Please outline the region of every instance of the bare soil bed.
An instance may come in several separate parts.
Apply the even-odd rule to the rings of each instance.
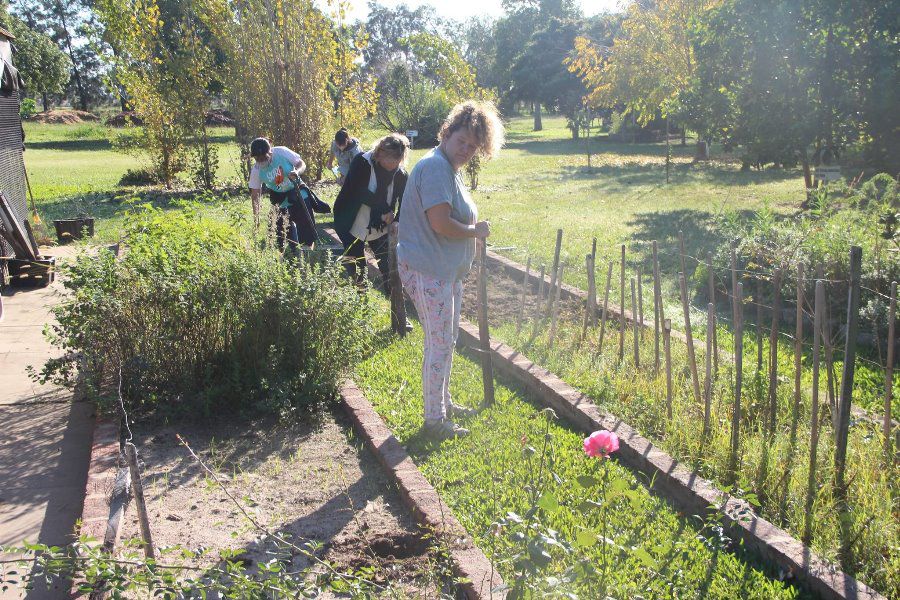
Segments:
[[[367,567],[375,568],[374,582],[389,585],[413,597],[437,597],[440,586],[433,550],[369,451],[359,446],[344,418],[325,413],[316,423],[283,424],[273,419],[251,423],[223,419],[211,424],[162,426],[134,432],[142,466],[142,476],[155,545],[239,550],[239,559],[250,568],[271,559],[274,548],[262,539],[266,535],[255,528],[175,436],[180,434],[213,471],[225,487],[260,524],[299,545],[308,540],[322,544],[315,555],[334,564],[339,571],[351,573]],[[120,533],[122,541],[141,537],[136,514],[130,507]],[[282,559],[291,571],[311,567],[309,558],[297,552]]]

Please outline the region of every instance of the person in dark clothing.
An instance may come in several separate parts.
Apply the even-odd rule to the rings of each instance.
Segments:
[[[409,142],[402,134],[392,133],[377,141],[371,151],[356,156],[351,163],[347,177],[336,199],[334,206],[334,221],[335,229],[345,248],[344,259],[345,268],[358,285],[362,284],[365,275],[364,246],[367,242],[377,262],[387,292],[390,284],[387,259],[388,245],[388,227],[395,220],[406,185],[407,174],[403,167],[408,156]]]
[[[276,236],[279,249],[283,249],[285,242],[285,232],[290,230],[291,223],[296,225],[297,239],[290,242],[312,247],[316,239],[313,217],[306,202],[300,195],[301,184],[300,175],[306,170],[306,164],[298,154],[283,146],[273,146],[266,138],[257,138],[251,143],[250,152],[255,161],[250,173],[249,184],[255,220],[258,224],[260,205],[260,197],[263,186],[269,191],[269,198],[272,205],[278,207],[278,216],[276,224]]]

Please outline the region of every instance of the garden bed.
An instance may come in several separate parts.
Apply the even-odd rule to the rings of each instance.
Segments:
[[[175,436],[180,434],[214,472],[227,490],[259,524],[298,544],[313,543],[318,549],[313,553],[342,573],[357,574],[400,592],[433,596],[442,588],[438,559],[428,536],[420,530],[369,451],[359,445],[344,418],[325,413],[320,421],[286,424],[271,419],[248,423],[223,418],[206,425],[145,426],[136,432],[136,442],[143,465],[142,477],[154,542],[158,547],[229,550],[247,567],[256,568],[277,557],[290,571],[321,568],[306,556],[280,548],[256,528]],[[140,532],[136,514],[130,509],[121,527],[122,553],[134,553]]]

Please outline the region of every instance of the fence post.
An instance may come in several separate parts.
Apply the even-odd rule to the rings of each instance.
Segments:
[[[611,279],[613,271],[613,262],[609,262],[605,291],[603,309],[601,320],[601,329],[598,344],[597,355],[601,354],[602,352],[605,330],[608,312],[608,303],[611,285]]]
[[[684,314],[686,339],[687,343],[688,360],[692,378],[694,397],[695,402],[700,403],[701,399],[700,387],[691,328],[690,316],[686,285],[685,274],[681,273],[679,281],[681,289],[681,296]]]
[[[707,262],[709,293],[709,302],[716,306],[715,279],[713,268],[712,253],[708,251],[707,256]],[[713,314],[712,342],[713,362],[713,371],[717,376],[718,372],[718,357],[717,330],[715,326],[715,310]]]
[[[556,283],[557,271],[559,266],[561,250],[561,245],[563,234],[563,230],[558,228],[556,239],[553,265],[550,274],[551,279],[548,297],[548,310],[550,307],[550,303],[552,302],[553,290]]]
[[[639,352],[639,331],[640,327],[634,313],[637,313],[635,290],[635,279],[632,277],[630,281],[631,285],[631,297],[633,313],[633,330],[634,338],[633,342],[634,350],[634,364],[637,369],[640,365]]]
[[[392,223],[388,228],[388,256],[389,274],[391,317],[392,331],[401,337],[405,337],[406,333],[406,321],[407,323],[406,310],[403,295],[403,288],[399,273],[397,259],[397,246],[398,240],[397,226]]]
[[[758,256],[759,267],[760,271],[756,275],[756,297],[754,298],[756,302],[756,331],[757,353],[757,376],[761,377],[763,361],[763,333],[762,329],[763,311],[762,301],[763,281],[761,269],[762,259]]]
[[[541,311],[541,305],[544,299],[543,299],[545,287],[546,265],[542,264],[540,271],[540,275],[538,287],[538,293],[534,316],[535,319],[539,319]]]
[[[686,269],[685,250],[685,246],[683,233],[682,229],[678,231],[679,245],[679,252],[681,269],[681,273],[685,274],[686,278]]]
[[[673,395],[671,354],[670,349],[671,327],[671,319],[665,319],[663,326],[663,340],[665,360],[666,380],[666,401],[667,417],[671,422],[672,416],[672,401]]]
[[[516,331],[517,336],[521,332],[522,322],[523,322],[527,292],[528,283],[530,278],[530,267],[531,257],[528,255],[526,262],[526,268],[523,280],[520,306],[517,318]]]
[[[734,399],[732,411],[732,421],[731,442],[728,473],[730,482],[737,481],[738,458],[740,442],[741,399],[742,385],[743,320],[742,302],[743,294],[743,284],[738,282],[734,288],[733,317],[735,325],[734,361],[735,367],[735,376]]]
[[[891,283],[891,295],[889,307],[889,317],[887,356],[887,361],[885,375],[885,389],[883,430],[885,440],[885,455],[888,465],[892,465],[894,460],[892,445],[892,417],[893,369],[895,344],[897,281]]]
[[[644,315],[643,310],[642,281],[642,268],[640,265],[637,270],[637,286],[638,316],[641,334],[643,338]]]
[[[715,309],[714,305],[711,301],[707,306],[707,334],[706,345],[705,368],[704,405],[703,440],[709,436],[711,411],[712,382],[713,332],[715,328]]]
[[[620,325],[619,346],[618,359],[621,363],[624,357],[624,343],[626,322],[625,315],[625,261],[626,247],[623,243],[621,247],[620,278]]]
[[[798,266],[796,298],[796,317],[794,351],[794,392],[790,439],[790,446],[793,450],[795,446],[801,401],[801,372],[803,328],[803,305],[804,271],[803,264]]]
[[[478,274],[478,313],[481,362],[483,379],[484,397],[483,406],[492,406],[494,402],[494,393],[493,372],[488,319],[487,274],[486,251],[486,240],[478,240],[478,247],[480,263]]]
[[[777,373],[779,320],[781,305],[781,294],[780,289],[782,274],[780,269],[775,269],[773,280],[773,298],[772,319],[770,332],[769,373],[769,385],[768,390],[769,410],[768,436],[770,444],[774,436],[777,420]]]
[[[813,347],[812,397],[809,466],[806,498],[804,531],[802,540],[805,545],[810,546],[812,539],[812,511],[816,490],[817,452],[819,432],[819,380],[820,352],[822,332],[822,320],[824,309],[824,286],[822,280],[817,280],[815,287],[815,295]]]
[[[592,320],[595,315],[595,311],[592,307],[593,304],[592,299],[595,293],[594,268],[592,259],[590,254],[585,255],[585,263],[588,281],[588,296],[585,303],[585,308],[582,331],[579,341],[579,347],[586,336],[588,328],[592,323]]]
[[[848,294],[847,323],[846,343],[838,411],[838,427],[835,451],[835,494],[838,499],[839,510],[847,510],[845,478],[846,457],[855,365],[856,343],[858,327],[858,311],[860,291],[860,286],[862,251],[861,247],[852,245],[850,255],[850,286]]]
[[[549,343],[548,347],[551,351],[554,344],[557,331],[557,324],[559,307],[560,291],[562,283],[563,265],[559,264],[556,280],[556,287],[551,289],[552,299],[550,308],[551,312],[551,323]]]
[[[654,298],[654,345],[655,367],[655,373],[658,374],[660,367],[660,332],[661,322],[663,318],[663,310],[661,302],[661,297],[659,279],[658,245],[655,239],[652,243],[654,290],[653,288]]]
[[[596,238],[594,238],[592,250],[590,257],[590,271],[588,277],[588,286],[589,284],[588,294],[590,321],[590,327],[596,327],[597,323],[597,301],[596,278]]]
[[[130,442],[125,442],[126,457],[131,475],[132,491],[134,495],[143,544],[144,554],[147,559],[152,560],[155,556],[149,520],[140,473],[138,465],[135,446]]]

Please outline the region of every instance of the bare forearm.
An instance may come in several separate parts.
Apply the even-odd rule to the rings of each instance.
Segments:
[[[463,239],[476,237],[475,225],[467,225],[449,216],[444,219],[436,219],[430,222],[432,229],[437,233],[442,236],[454,239]]]

